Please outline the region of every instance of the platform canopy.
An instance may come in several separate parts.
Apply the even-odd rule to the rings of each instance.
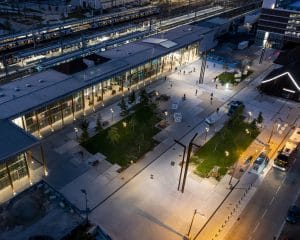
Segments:
[[[29,149],[35,145],[38,141],[36,138],[30,135],[17,126],[7,120],[0,120],[0,163],[6,160],[11,157],[15,156]]]

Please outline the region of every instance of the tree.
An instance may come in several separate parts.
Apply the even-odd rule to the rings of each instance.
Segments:
[[[128,103],[131,104],[135,102],[136,102],[136,95],[134,89],[130,94],[128,98]]]
[[[119,136],[118,129],[115,127],[111,127],[107,134],[107,137],[109,141],[113,144],[114,144],[118,143],[120,139],[120,134]]]
[[[141,152],[141,148],[142,144],[144,144],[145,137],[143,132],[142,131],[139,135],[138,134],[135,140],[135,141],[138,146],[138,152],[140,153]]]
[[[244,106],[242,105],[238,107],[234,112],[231,117],[229,121],[229,125],[230,124],[234,126],[239,126],[241,124],[242,120],[242,115],[244,110]]]
[[[79,138],[80,143],[83,143],[87,141],[89,137],[88,131],[86,129],[84,132],[83,130],[80,136],[80,140]]]
[[[125,101],[124,97],[122,97],[121,102],[118,104],[121,110],[121,111],[120,115],[122,116],[126,116],[128,113],[128,107]]]
[[[87,119],[83,119],[79,125],[79,126],[82,131],[82,133],[80,137],[80,142],[83,143],[87,141],[89,137],[88,130],[89,125],[89,121]]]
[[[100,114],[99,114],[96,121],[95,131],[98,133],[102,132],[103,130],[102,122],[102,118]]]
[[[129,125],[134,133],[135,130],[135,126],[137,125],[137,122],[135,118],[133,117],[132,117],[129,122]]]
[[[84,118],[80,123],[79,126],[80,127],[82,131],[87,130],[89,125],[89,121],[88,120]]]
[[[257,118],[257,122],[258,124],[262,124],[263,123],[263,119],[262,112],[259,112],[259,114]]]
[[[143,105],[147,105],[149,102],[149,98],[147,93],[145,89],[142,89],[140,92],[140,103]]]

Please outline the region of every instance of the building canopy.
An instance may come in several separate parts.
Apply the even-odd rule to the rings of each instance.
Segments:
[[[20,128],[7,120],[0,120],[0,163],[7,159],[25,151],[30,148],[36,144],[38,140],[32,136],[28,134]]]

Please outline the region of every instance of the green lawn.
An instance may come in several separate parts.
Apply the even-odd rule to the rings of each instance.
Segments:
[[[234,84],[238,83],[235,80],[235,76],[234,78],[235,73],[229,72],[224,72],[222,73],[218,76],[219,82],[223,85],[227,84],[226,83]],[[248,71],[247,75],[243,75],[241,76],[241,80],[243,80],[253,73],[253,71],[252,70],[248,70]]]
[[[235,82],[234,73],[228,72],[224,72],[222,73],[218,76],[219,82],[223,85],[227,83],[229,83],[234,84]]]
[[[216,166],[220,167],[219,168],[218,172],[214,177],[218,178],[223,175],[225,175],[229,167],[233,165],[235,161],[239,158],[240,154],[247,148],[256,137],[259,133],[258,129],[250,124],[242,121],[238,123],[230,123],[230,120],[223,128],[202,147],[198,150],[192,158],[192,162],[196,165],[195,173],[202,177],[209,177],[212,169]],[[250,134],[246,134],[246,129],[250,130]],[[229,155],[227,157],[224,151],[228,151]]]
[[[127,167],[131,161],[136,161],[147,152],[153,148],[156,142],[152,138],[159,130],[154,126],[160,119],[156,116],[155,111],[155,105],[147,106],[137,105],[136,110],[133,114],[127,117],[121,121],[109,128],[104,130],[100,133],[91,138],[86,142],[82,144],[88,151],[94,154],[99,152],[107,156],[107,160],[112,163],[116,163],[123,167]],[[118,143],[113,143],[109,140],[108,133],[112,127],[116,127],[118,133],[120,137]],[[126,122],[127,126],[125,128],[122,122]]]

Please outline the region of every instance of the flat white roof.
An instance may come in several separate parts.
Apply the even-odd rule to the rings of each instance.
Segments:
[[[79,90],[97,83],[156,58],[160,57],[190,44],[201,40],[204,34],[213,33],[209,28],[191,25],[185,25],[166,32],[154,35],[153,38],[166,40],[168,47],[149,42],[137,41],[97,54],[110,59],[106,62],[87,69],[78,73],[71,75],[60,73],[54,70],[50,70],[17,80],[7,84],[0,86],[0,115],[0,119],[5,119],[12,118],[46,105],[58,99],[71,94]],[[173,45],[168,43],[174,43]]]

